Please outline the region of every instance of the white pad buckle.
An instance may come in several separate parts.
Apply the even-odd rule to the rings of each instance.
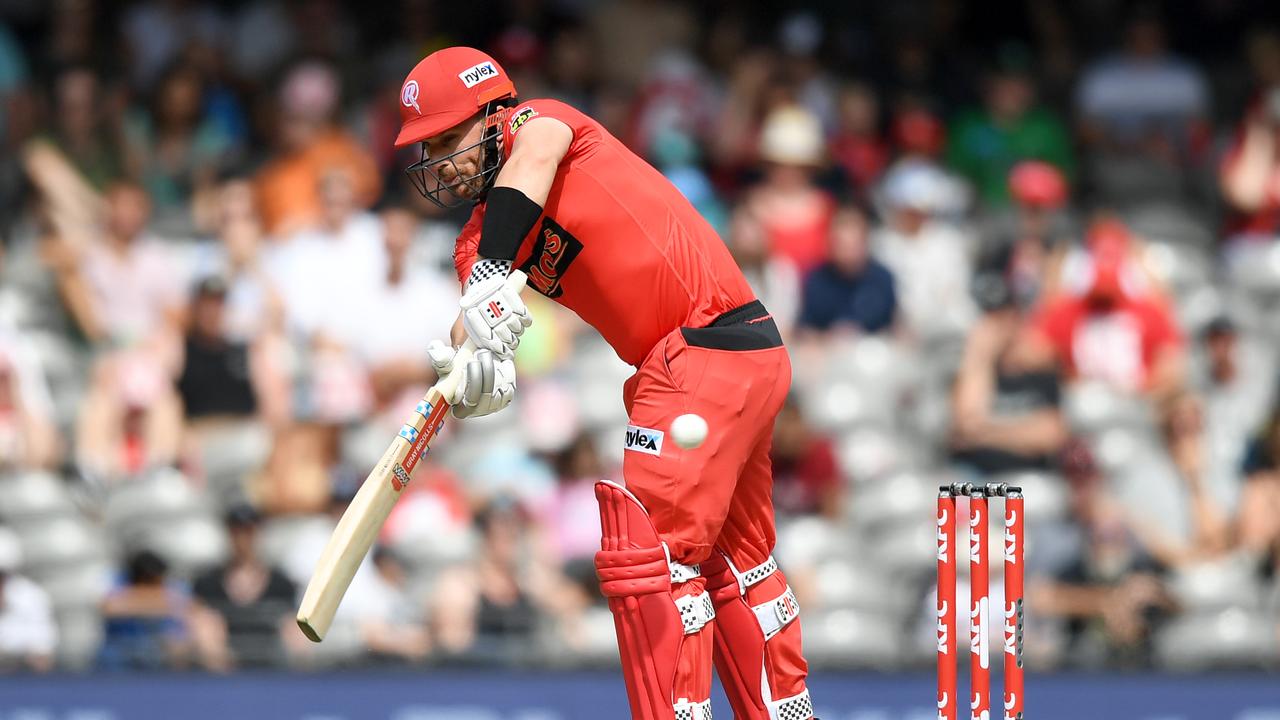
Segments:
[[[662,545],[670,571],[671,583],[675,585],[687,582],[701,575],[700,565],[686,565],[679,563],[673,561],[668,547],[665,542]]]
[[[737,579],[739,586],[740,594],[744,595],[748,589],[778,571],[778,565],[772,556],[768,557],[765,562],[744,572],[740,572],[726,555],[724,559]]]
[[[771,720],[813,720],[813,706],[807,689],[797,695],[777,701],[768,703]]]
[[[715,617],[714,606],[709,593],[705,591],[696,595],[688,595],[675,600],[676,607],[680,614],[685,635],[696,633]]]
[[[673,705],[675,712],[675,720],[712,720],[711,702],[709,699],[699,703],[694,703],[684,699],[681,699]]]
[[[788,585],[784,593],[773,600],[751,607],[756,616],[766,640],[770,639],[796,618],[799,614],[798,602],[794,593]]]

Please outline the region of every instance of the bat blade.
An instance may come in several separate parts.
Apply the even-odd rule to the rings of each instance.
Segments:
[[[429,390],[364,482],[338,523],[323,551],[306,589],[296,617],[298,625],[305,636],[314,642],[320,642],[329,631],[338,608],[357,570],[368,553],[400,495],[409,483],[413,470],[442,425],[450,407],[444,398],[451,397],[462,373],[453,371]],[[458,351],[453,363],[456,369],[464,366],[475,350],[469,339]],[[525,275],[515,270],[508,279],[508,285],[518,291],[525,286]]]

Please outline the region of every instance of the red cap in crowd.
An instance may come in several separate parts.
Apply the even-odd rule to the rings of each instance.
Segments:
[[[1131,238],[1127,227],[1118,220],[1104,217],[1091,225],[1086,237],[1086,242],[1091,258],[1093,270],[1092,281],[1087,291],[1087,296],[1093,300],[1111,301],[1121,298],[1125,293],[1123,274]]]
[[[400,99],[401,129],[395,141],[397,148],[425,140],[461,123],[481,110],[491,101],[516,95],[516,90],[508,75],[494,59],[482,51],[467,47],[449,47],[430,54],[411,70],[401,87]]]
[[[1067,193],[1066,181],[1061,171],[1053,165],[1042,161],[1028,160],[1016,164],[1010,172],[1008,181],[1010,194],[1019,204],[1030,207],[1044,209],[1052,209],[1062,206],[1066,199]]]

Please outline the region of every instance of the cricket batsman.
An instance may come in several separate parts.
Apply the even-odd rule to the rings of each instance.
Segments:
[[[453,343],[471,337],[478,351],[464,367],[453,367],[454,348],[435,342],[428,350],[438,373],[464,372],[456,397],[449,398],[457,417],[483,416],[508,406],[516,389],[513,354],[531,320],[524,302],[503,283],[514,267],[523,270],[532,288],[572,310],[601,333],[621,358],[638,369],[622,389],[630,424],[626,433],[622,484],[601,480],[596,487],[602,522],[602,548],[595,560],[601,587],[613,614],[632,717],[644,720],[701,720],[710,718],[711,667],[715,666],[738,720],[806,720],[812,717],[796,598],[771,555],[775,537],[769,452],[774,421],[790,386],[791,366],[774,321],[754,295],[718,235],[666,179],[592,119],[558,100],[520,100],[509,76],[491,57],[473,48],[453,47],[434,52],[412,69],[401,86],[399,148],[421,142],[421,160],[406,169],[421,193],[442,207],[475,206],[455,245],[454,260],[463,292]],[[690,413],[701,415],[710,427],[705,442],[692,450],[664,440],[674,417]]]

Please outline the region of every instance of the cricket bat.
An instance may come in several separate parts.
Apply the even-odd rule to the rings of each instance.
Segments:
[[[357,569],[370,549],[398,498],[409,483],[416,464],[427,451],[432,438],[438,433],[450,408],[444,398],[451,397],[462,377],[462,370],[476,349],[469,338],[457,352],[454,361],[455,370],[429,389],[362,485],[339,521],[319,560],[304,594],[297,616],[297,622],[303,633],[313,642],[320,642],[328,631],[338,607]],[[527,276],[515,269],[508,278],[508,287],[518,292],[524,288]]]

